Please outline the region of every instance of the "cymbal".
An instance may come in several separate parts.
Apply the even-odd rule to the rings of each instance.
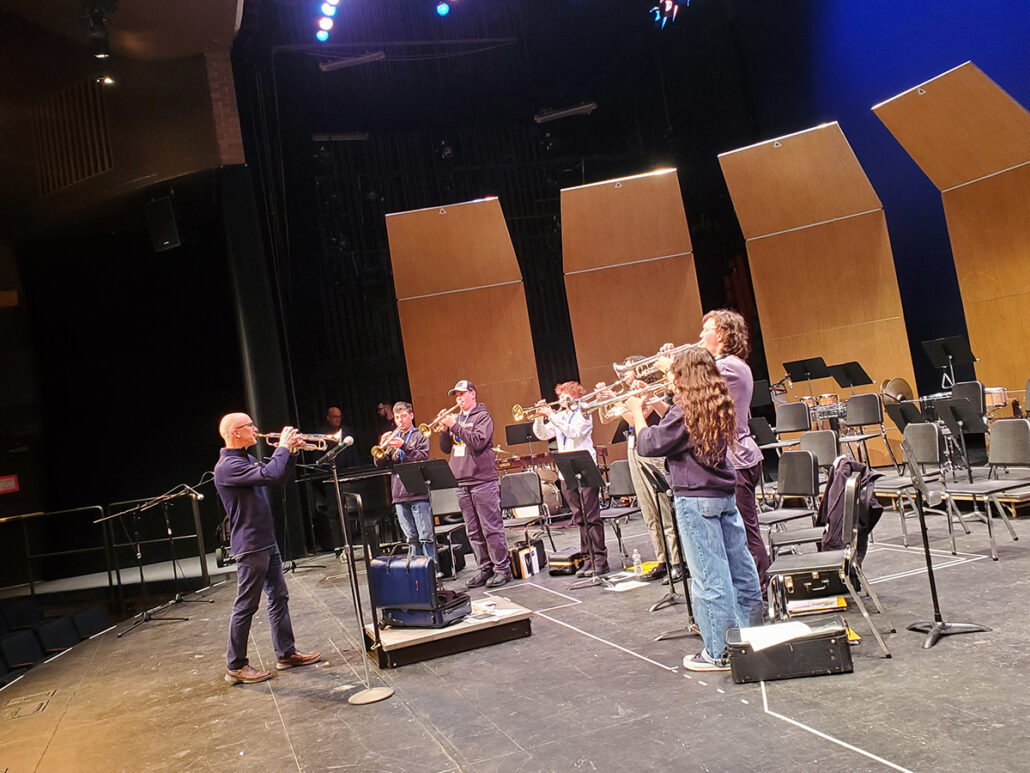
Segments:
[[[882,381],[880,388],[880,394],[884,405],[897,404],[904,401],[909,401],[914,399],[915,395],[914,391],[909,383],[904,379],[899,377]]]

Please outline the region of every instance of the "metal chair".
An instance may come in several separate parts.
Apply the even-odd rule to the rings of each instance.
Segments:
[[[958,495],[971,497],[974,508],[973,515],[985,521],[987,525],[993,560],[998,560],[991,510],[993,506],[1015,542],[1019,539],[997,495],[1006,491],[1030,485],[1030,480],[997,480],[997,469],[1011,466],[1030,467],[1030,419],[1006,419],[995,422],[989,432],[988,463],[988,479],[972,483],[945,483],[945,498],[949,515],[949,528],[951,514],[961,518],[953,496]],[[976,508],[978,499],[983,500],[983,512]]]
[[[776,425],[773,431],[778,435],[796,432],[805,432],[811,430],[811,417],[809,405],[801,402],[776,405]]]
[[[807,450],[812,452],[815,456],[818,468],[828,472],[840,454],[840,445],[837,433],[832,430],[815,430],[806,432],[801,435],[799,444],[800,450]]]
[[[985,416],[986,412],[986,391],[983,383],[979,381],[968,381],[955,383],[952,389],[952,399],[960,399],[964,398],[969,399],[971,404],[978,412],[981,416]]]
[[[631,476],[628,460],[617,460],[610,463],[607,491],[609,497],[613,499],[620,498],[635,497],[636,495]],[[627,510],[615,512],[611,510],[603,510],[601,514],[602,521],[611,524],[617,539],[623,568],[627,566],[628,558],[623,541],[622,526],[627,523],[632,515],[641,512],[640,506],[636,506]]]
[[[849,429],[857,430],[857,434],[843,434],[840,439],[842,443],[851,444],[860,444],[863,452],[858,458],[871,467],[868,451],[867,441],[878,437],[882,438],[892,462],[899,473],[898,462],[887,438],[887,434],[884,422],[883,405],[879,394],[871,393],[851,396],[846,403],[846,413],[842,425]],[[864,428],[871,425],[879,427],[879,431],[869,432],[863,432]]]
[[[810,451],[785,451],[780,458],[778,468],[777,506],[771,510],[759,512],[758,517],[759,525],[769,527],[770,554],[773,550],[772,534],[783,530],[788,522],[808,517],[814,526],[817,513],[815,503],[818,493],[818,468],[814,454]],[[791,508],[783,506],[784,499],[803,499],[807,507]]]
[[[529,527],[542,522],[548,538],[552,546],[552,551],[556,550],[550,528],[550,514],[548,504],[544,503],[540,476],[533,470],[519,473],[508,473],[500,479],[500,505],[503,510],[511,510],[514,517],[505,521],[505,526],[524,527],[524,541],[529,544]],[[535,507],[538,514],[526,517],[514,515],[514,509]]]
[[[799,440],[779,440],[765,417],[749,417],[748,422],[750,433],[761,451],[776,450],[779,454],[782,450],[799,445]]]
[[[786,598],[785,577],[798,574],[829,573],[837,572],[872,632],[885,658],[892,657],[879,631],[872,621],[865,605],[855,587],[852,577],[857,577],[863,590],[869,595],[879,613],[884,616],[887,624],[884,633],[893,633],[896,629],[887,617],[884,609],[864,574],[860,565],[854,558],[857,548],[858,530],[855,516],[859,491],[858,482],[860,476],[856,473],[849,477],[845,489],[844,504],[843,533],[848,536],[844,549],[812,553],[778,556],[772,563],[767,571],[769,608],[772,619],[787,619],[789,615]]]
[[[803,433],[800,439],[800,450],[811,452],[815,457],[820,477],[820,488],[823,484],[823,474],[827,477],[835,461],[841,454],[837,434],[832,430],[816,430]],[[798,529],[771,530],[768,536],[770,557],[774,558],[778,551],[786,547],[795,548],[801,545],[821,542],[826,528],[819,526]]]

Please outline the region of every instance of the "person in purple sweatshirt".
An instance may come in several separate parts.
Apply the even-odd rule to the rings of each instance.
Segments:
[[[459,380],[449,392],[455,399],[460,413],[445,416],[440,420],[446,429],[439,438],[442,452],[450,454],[449,465],[459,485],[458,499],[469,539],[480,571],[466,582],[467,587],[500,587],[511,580],[511,568],[501,514],[499,484],[493,448],[494,421],[484,404],[477,402],[475,385],[467,380]]]
[[[266,465],[246,452],[257,441],[257,426],[246,413],[231,413],[222,418],[218,431],[225,443],[214,469],[214,482],[229,519],[231,555],[236,559],[238,588],[230,622],[226,679],[230,684],[262,682],[272,677],[272,673],[249,666],[247,648],[252,619],[259,606],[262,588],[268,596],[268,621],[279,670],[315,663],[321,656],[318,652],[304,653],[296,649],[288,605],[289,596],[283,571],[266,486],[280,482],[288,471],[291,457],[303,442],[295,428],[287,426],[282,429],[279,445]]]
[[[422,493],[412,494],[406,489],[397,473],[391,473],[392,498],[400,525],[409,545],[409,554],[414,555],[424,555],[436,561],[436,547],[434,525],[429,496]],[[422,435],[414,425],[413,407],[408,402],[397,402],[392,407],[392,416],[396,427],[393,433],[385,434],[379,439],[388,453],[374,461],[377,467],[389,468],[396,464],[424,461],[428,460],[430,455],[429,439]]]
[[[658,425],[648,428],[638,397],[626,401],[637,436],[637,453],[643,456],[666,456],[673,493],[676,517],[691,578],[694,610],[705,647],[697,655],[684,657],[684,668],[694,671],[727,671],[725,633],[731,626],[761,625],[763,608],[756,565],[747,548],[747,538],[734,499],[736,476],[727,454],[736,442],[736,420],[732,398],[711,354],[703,347],[691,347],[675,357],[670,371],[675,395],[674,404]]]
[[[745,361],[749,352],[747,326],[743,317],[735,311],[720,309],[707,312],[703,318],[703,325],[700,335],[701,344],[716,358],[716,366],[727,384],[736,412],[736,444],[729,450],[729,457],[736,474],[735,494],[737,507],[743,521],[747,537],[749,551],[754,559],[762,588],[766,586],[766,572],[770,564],[770,559],[759,529],[756,489],[761,480],[763,456],[749,430],[750,407],[754,386],[753,374]]]

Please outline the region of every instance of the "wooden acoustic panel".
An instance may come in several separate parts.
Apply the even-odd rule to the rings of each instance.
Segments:
[[[600,270],[566,275],[565,281],[576,346],[581,381],[589,391],[598,380],[611,384],[615,378],[612,364],[634,354],[649,357],[665,342],[680,344],[697,340],[703,316],[692,254],[648,263],[637,263]]]
[[[523,287],[519,283],[436,296],[398,301],[398,306],[413,405],[418,421],[430,421],[439,411],[452,405],[455,399],[446,393],[459,379],[468,379],[475,384],[479,401],[488,405],[495,422],[495,443],[505,444],[505,425],[513,423],[510,410],[515,403],[522,403],[537,390],[537,374]],[[433,444],[436,457],[440,455],[435,437]]]
[[[1030,113],[971,62],[966,63],[908,90],[874,107],[873,111],[923,171],[939,189],[945,190],[1030,161]]]
[[[945,192],[942,196],[972,351],[979,359],[976,368],[977,377],[988,386],[1023,390],[1030,373],[1030,214],[1030,163]]]
[[[566,273],[688,253],[692,250],[676,169],[668,169],[561,190],[562,236],[564,269]]]
[[[521,275],[498,198],[490,198],[463,203],[387,215],[386,221],[397,297],[401,299],[510,282],[521,282]]]
[[[719,159],[744,237],[750,239],[879,209],[881,204],[838,124],[834,122],[721,154]]]

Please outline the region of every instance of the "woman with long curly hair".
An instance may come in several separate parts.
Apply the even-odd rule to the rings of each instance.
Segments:
[[[674,404],[657,426],[647,427],[639,399],[627,399],[626,405],[637,435],[637,453],[646,456],[666,456],[674,496],[676,519],[692,581],[693,606],[704,644],[701,653],[683,658],[684,668],[694,671],[727,670],[725,634],[730,627],[762,624],[762,599],[755,562],[749,552],[744,527],[734,499],[736,476],[728,455],[736,442],[737,432],[733,400],[710,352],[698,345],[678,354],[669,372],[674,390]]]

